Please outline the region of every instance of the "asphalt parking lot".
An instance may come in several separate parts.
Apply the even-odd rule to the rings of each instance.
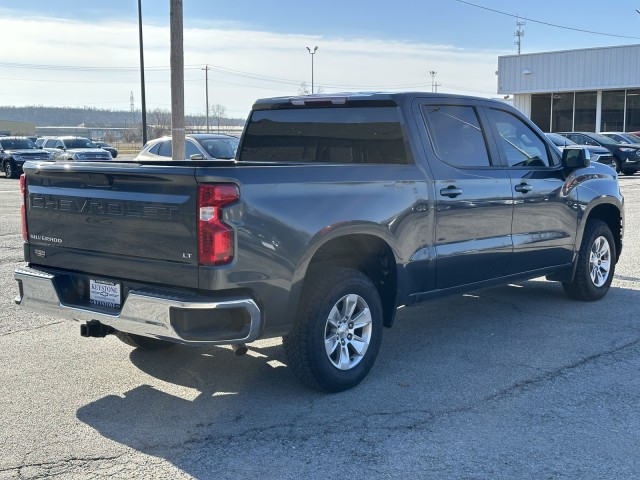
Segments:
[[[328,396],[301,387],[287,369],[279,340],[257,342],[246,356],[237,358],[228,347],[192,348],[177,346],[169,351],[150,353],[136,351],[114,338],[88,339],[80,337],[78,324],[21,311],[13,302],[18,289],[11,273],[22,261],[19,183],[0,176],[1,227],[0,242],[0,479],[73,478],[262,478],[326,478],[617,479],[640,478],[640,213],[640,175],[619,178],[626,203],[626,231],[624,251],[610,292],[602,301],[585,304],[567,299],[559,285],[540,279],[435,301],[400,311],[395,328],[386,330],[377,364],[362,385],[349,391]]]

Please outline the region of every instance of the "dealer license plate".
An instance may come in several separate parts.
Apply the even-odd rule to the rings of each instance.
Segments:
[[[121,287],[119,283],[100,280],[90,279],[90,303],[97,305],[115,308],[120,308],[121,302]]]

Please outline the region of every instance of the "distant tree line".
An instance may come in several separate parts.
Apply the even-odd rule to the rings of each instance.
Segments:
[[[33,123],[37,126],[117,126],[138,126],[142,123],[140,110],[132,111],[101,109],[90,107],[79,108],[63,107],[31,106],[22,107],[6,106],[0,106],[0,119],[5,120],[28,122]],[[243,126],[246,119],[238,118],[227,118],[225,107],[219,104],[211,107],[210,118],[210,131],[214,132],[228,126]],[[147,112],[147,125],[153,125],[157,124],[163,127],[171,126],[171,115],[169,110],[161,109],[155,109]],[[188,115],[185,119],[186,125],[196,127],[206,125],[206,117],[204,113],[199,115]]]

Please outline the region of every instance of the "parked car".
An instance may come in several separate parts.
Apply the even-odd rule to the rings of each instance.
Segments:
[[[98,147],[103,149],[107,151],[111,154],[112,158],[116,158],[118,154],[118,153],[117,149],[109,145],[108,143],[99,141],[95,141],[94,144]]]
[[[75,161],[108,161],[112,160],[111,154],[105,150],[96,146],[92,141],[84,137],[66,136],[60,137],[44,137],[41,148],[51,153],[51,159],[58,161],[68,160]]]
[[[613,139],[601,134],[589,132],[556,132],[559,134],[579,144],[595,146],[600,146],[608,149],[614,157],[616,172],[628,175],[632,175],[640,169],[640,144],[622,144]]]
[[[185,136],[185,143],[186,159],[195,160],[217,160],[222,159],[227,160],[234,159],[238,148],[239,140],[237,137],[220,134],[190,134]],[[172,140],[170,136],[167,136],[149,141],[142,149],[134,160],[168,160],[172,159]]]
[[[573,141],[561,135],[554,133],[544,133],[561,151],[566,147],[570,146],[575,147],[581,147],[589,151],[591,160],[607,165],[615,169],[615,161],[613,156],[609,150],[603,147],[590,145],[580,145]]]
[[[601,134],[613,139],[623,144],[640,144],[640,136],[627,132],[600,132]]]
[[[4,136],[0,138],[0,159],[3,170],[7,178],[17,178],[22,172],[22,167],[25,161],[49,160],[50,154],[41,150],[27,137],[16,137]]]

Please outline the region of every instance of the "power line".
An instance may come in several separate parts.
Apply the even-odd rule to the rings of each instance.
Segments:
[[[584,33],[587,33],[596,35],[639,40],[640,37],[634,36],[628,36],[594,31],[588,30],[565,26],[528,18],[526,18],[527,21],[557,28]],[[464,0],[454,0],[460,3],[507,16],[515,18],[519,18],[517,14],[513,14],[505,12],[469,2]]]
[[[0,67],[11,68],[29,69],[48,70],[71,71],[138,71],[140,67],[125,67],[103,66],[81,66],[59,65],[35,64],[28,64],[5,62],[0,62]],[[170,71],[170,66],[158,66],[146,67],[145,65],[145,70],[158,71]],[[195,70],[202,67],[199,65],[186,65],[184,70]]]

